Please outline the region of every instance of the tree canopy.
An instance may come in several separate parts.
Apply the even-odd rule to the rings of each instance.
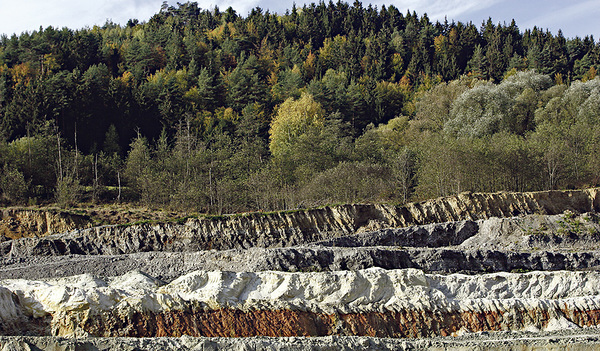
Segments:
[[[361,2],[311,3],[279,15],[256,7],[245,17],[231,9],[204,9],[190,2],[164,7],[145,23],[132,19],[125,26],[112,23],[85,29],[53,28],[0,37],[0,201],[7,204],[59,200],[64,206],[82,201],[141,201],[150,205],[176,207],[213,212],[289,208],[341,201],[403,201],[463,191],[532,190],[597,185],[598,143],[600,46],[593,37],[567,38],[538,28],[520,31],[516,23],[431,22],[428,17],[389,6],[362,6]]]

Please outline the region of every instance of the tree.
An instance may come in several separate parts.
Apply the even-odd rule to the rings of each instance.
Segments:
[[[389,160],[393,180],[397,187],[396,194],[398,191],[401,195],[400,199],[404,204],[408,201],[414,189],[416,166],[416,156],[415,152],[406,147],[399,152],[390,157]]]
[[[148,182],[150,175],[150,165],[151,159],[150,154],[150,150],[147,139],[138,134],[138,136],[134,139],[130,145],[130,149],[125,162],[124,176],[128,183],[143,199],[149,197],[145,193],[148,189]]]
[[[121,151],[119,144],[119,136],[116,129],[115,125],[111,124],[108,129],[105,135],[105,139],[103,145],[103,151],[109,155],[115,154],[119,155]]]
[[[0,169],[0,200],[4,201],[10,204],[22,203],[28,190],[29,185],[26,181],[23,174],[19,170],[14,167],[12,167],[5,163],[2,169]]]
[[[389,199],[391,195],[395,193],[393,178],[390,168],[380,164],[363,161],[364,162],[341,162],[336,166],[316,174],[310,178],[305,186],[301,190],[302,201],[304,205],[311,206],[324,205],[334,203],[354,203],[360,201],[381,201]]]
[[[195,104],[194,108],[201,110],[212,110],[217,106],[218,98],[218,85],[213,76],[205,66],[200,71],[197,77],[197,85],[190,89],[186,94],[186,98],[194,104]]]
[[[548,76],[538,74],[533,71],[527,71],[517,73],[505,79],[502,83],[495,85],[489,82],[483,82],[466,91],[453,102],[449,120],[445,123],[444,128],[446,132],[457,136],[480,137],[503,131],[515,133],[524,133],[531,125],[532,112],[536,107],[537,93],[553,84]],[[525,108],[520,117],[515,114],[515,104]],[[525,92],[528,88],[531,92]],[[534,98],[533,102],[528,100]]]
[[[295,65],[293,69],[287,69],[284,71],[280,72],[276,84],[272,87],[271,91],[273,96],[274,101],[280,103],[290,97],[297,99],[301,96],[300,89],[303,85],[302,77],[299,69]]]
[[[300,136],[308,132],[311,128],[315,128],[319,129],[323,127],[324,115],[324,111],[319,103],[316,102],[310,94],[304,93],[297,101],[292,98],[288,98],[284,103],[279,106],[277,113],[271,124],[269,132],[270,138],[269,148],[274,158],[279,159],[283,158],[292,153],[296,142],[299,140]]]
[[[416,100],[416,113],[414,125],[420,129],[425,130],[431,130],[435,132],[441,131],[449,118],[452,106],[455,100],[467,90],[472,80],[463,78],[461,79],[452,81],[448,83],[443,82],[437,85],[430,90],[420,95]]]
[[[251,56],[246,60],[237,66],[231,73],[228,78],[228,103],[233,109],[239,112],[247,105],[254,102],[265,103],[267,99],[267,95],[266,92],[267,86],[265,82],[260,76],[257,70],[257,59],[255,56]]]
[[[495,86],[489,82],[482,82],[464,93],[454,101],[451,112],[451,117],[445,124],[444,129],[447,133],[457,136],[480,137],[486,135],[490,135],[499,131],[501,121],[506,110],[509,98],[505,95],[497,95]]]
[[[488,77],[487,66],[488,64],[486,56],[483,54],[483,50],[481,46],[477,45],[473,54],[472,57],[467,64],[466,70],[475,78],[481,79],[485,79]]]

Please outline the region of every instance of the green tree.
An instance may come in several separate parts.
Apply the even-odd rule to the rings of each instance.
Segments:
[[[138,136],[132,141],[125,163],[124,175],[125,179],[131,188],[143,199],[147,199],[148,197],[147,193],[150,189],[149,181],[151,177],[150,170],[151,157],[150,150],[147,139],[138,134]]]
[[[470,79],[464,78],[452,81],[448,83],[441,83],[435,86],[430,90],[420,95],[416,100],[416,113],[414,125],[420,129],[425,130],[430,130],[436,132],[441,131],[450,117],[452,105],[457,98],[469,89]]]
[[[301,96],[300,89],[304,85],[302,78],[300,70],[295,65],[293,69],[287,69],[279,74],[276,84],[272,87],[271,91],[275,102],[280,103],[291,97],[297,99]]]
[[[121,149],[119,143],[119,136],[116,128],[114,124],[111,124],[106,132],[104,141],[103,146],[103,150],[105,153],[110,155],[115,154],[120,155]]]
[[[257,69],[257,58],[251,55],[248,59],[238,65],[231,73],[228,77],[228,103],[233,109],[240,112],[247,105],[254,102],[263,103],[267,102],[267,86],[263,78],[261,78],[260,73]]]
[[[19,170],[14,167],[12,167],[5,163],[2,169],[0,169],[0,198],[4,202],[11,204],[23,203],[26,195],[28,191],[29,185],[26,181],[23,174]]]
[[[483,48],[479,45],[477,45],[471,58],[467,64],[466,71],[470,73],[474,78],[482,79],[486,79],[488,77],[487,66],[488,64],[487,59],[483,52]]]
[[[300,99],[296,100],[289,98],[282,104],[278,108],[277,113],[271,124],[269,132],[270,138],[269,148],[274,158],[283,158],[292,153],[294,147],[300,136],[306,133],[312,128],[322,128],[324,120],[324,111],[320,104],[316,102],[310,94],[304,93]]]

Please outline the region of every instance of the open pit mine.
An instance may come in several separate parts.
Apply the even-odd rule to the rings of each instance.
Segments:
[[[87,216],[29,210],[5,209],[0,214],[0,350],[211,350],[231,348],[239,350],[289,350],[516,349],[600,349],[600,192],[600,188],[587,190],[481,194],[469,193],[406,205],[358,204],[274,213],[254,213],[127,225],[95,226]]]

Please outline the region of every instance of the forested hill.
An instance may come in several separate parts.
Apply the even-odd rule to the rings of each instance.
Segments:
[[[81,30],[47,28],[0,39],[0,187],[3,202],[43,201],[53,196],[63,204],[102,197],[102,192],[122,182],[130,198],[164,206],[179,206],[214,212],[282,208],[333,201],[404,201],[409,197],[435,196],[463,190],[523,190],[590,185],[598,181],[593,170],[595,135],[586,135],[581,142],[566,136],[575,126],[591,134],[598,115],[596,70],[600,64],[600,46],[590,37],[569,39],[538,29],[520,31],[516,24],[438,22],[394,7],[364,7],[358,1],[353,4],[330,2],[294,7],[281,16],[256,8],[244,17],[232,10],[200,9],[195,2],[163,7],[145,24],[132,19],[124,26],[112,24]],[[575,155],[566,160],[555,155],[570,150],[562,146],[552,157],[543,145],[560,145],[560,139],[572,144]],[[456,168],[450,171],[431,163],[435,156],[451,157],[438,165]]]

